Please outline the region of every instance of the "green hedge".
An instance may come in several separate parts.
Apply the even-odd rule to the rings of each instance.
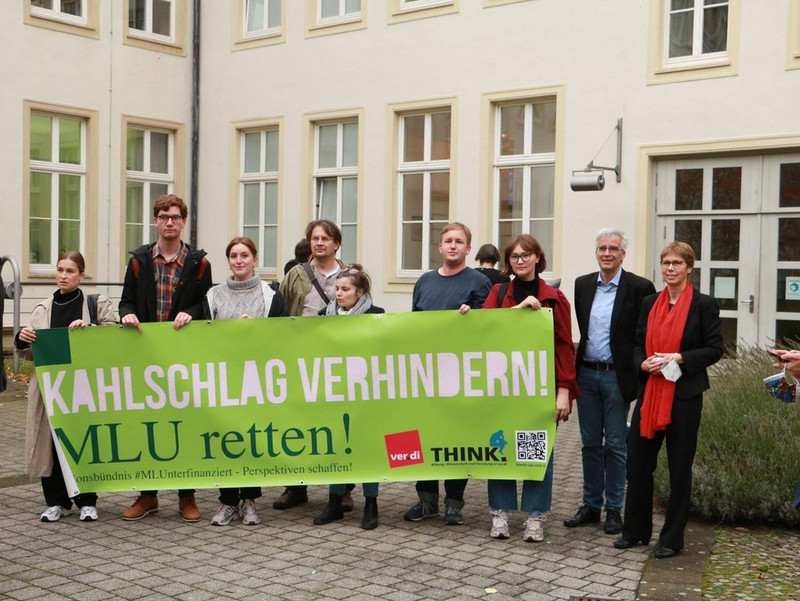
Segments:
[[[712,369],[712,388],[705,393],[703,411],[693,475],[692,512],[700,517],[728,522],[753,521],[795,526],[800,525],[800,512],[791,507],[800,473],[800,403],[784,403],[771,397],[763,386],[763,378],[774,373],[772,362],[763,349],[750,348],[739,351],[736,357],[724,359]],[[667,499],[669,490],[666,456],[663,450],[655,477],[655,495],[662,499]]]

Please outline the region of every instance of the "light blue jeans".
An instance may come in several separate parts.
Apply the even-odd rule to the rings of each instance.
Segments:
[[[543,514],[548,512],[551,508],[553,479],[553,453],[550,458],[543,481],[523,480],[522,495],[520,509],[526,513],[536,513]],[[503,510],[508,511],[517,509],[517,489],[515,480],[488,480],[488,493],[489,505],[492,510]]]

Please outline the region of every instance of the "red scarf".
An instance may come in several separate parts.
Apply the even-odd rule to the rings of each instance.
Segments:
[[[667,287],[659,295],[648,316],[646,339],[646,353],[649,358],[656,352],[665,353],[678,353],[693,295],[693,288],[689,282],[671,310],[669,304],[669,292]],[[640,416],[640,436],[652,439],[656,431],[663,430],[671,423],[671,415],[676,383],[668,380],[660,374],[650,374],[646,386]]]

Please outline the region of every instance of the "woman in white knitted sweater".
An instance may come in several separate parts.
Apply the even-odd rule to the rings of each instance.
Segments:
[[[246,237],[236,237],[229,242],[226,249],[226,254],[232,274],[224,283],[212,287],[207,293],[205,311],[207,319],[228,319],[274,317],[288,316],[288,311],[284,298],[277,289],[256,275],[257,249],[253,241]],[[218,526],[227,525],[240,518],[244,524],[251,525],[260,523],[254,500],[262,495],[260,487],[243,487],[241,488],[221,488],[219,498],[221,505],[211,523]]]

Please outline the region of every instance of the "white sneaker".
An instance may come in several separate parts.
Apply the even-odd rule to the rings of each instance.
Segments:
[[[71,514],[71,510],[58,505],[48,508],[41,516],[41,522],[54,522],[59,521],[60,518]]]
[[[508,516],[504,510],[491,510],[492,520],[492,526],[490,532],[490,537],[497,539],[509,539]]]
[[[248,525],[255,525],[260,523],[260,519],[256,511],[255,499],[245,499],[242,503],[240,510],[240,513],[243,524]]]
[[[532,513],[527,519],[524,524],[525,528],[523,539],[526,542],[542,542],[544,539],[543,522],[546,521],[546,516],[536,513]]]
[[[97,510],[95,506],[85,506],[81,507],[79,520],[83,522],[90,522],[98,520],[98,514]]]
[[[240,518],[238,507],[236,506],[222,504],[210,523],[213,525],[219,526],[226,525],[233,521]]]

